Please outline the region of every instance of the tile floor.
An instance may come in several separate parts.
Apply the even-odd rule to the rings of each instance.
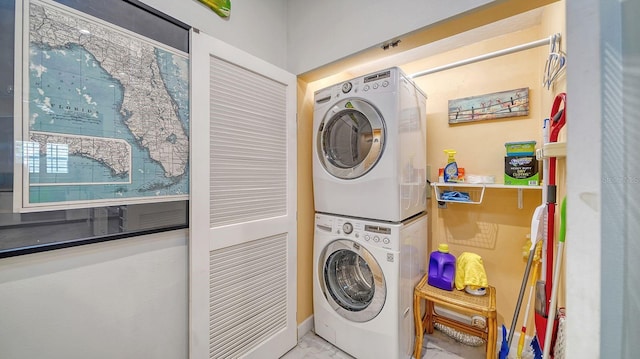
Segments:
[[[472,347],[457,342],[436,329],[432,335],[425,335],[424,346],[422,353],[422,359],[480,359],[485,358],[485,346]],[[343,352],[312,332],[309,332],[301,338],[297,346],[287,353],[280,359],[354,359],[351,356]],[[368,359],[366,358],[357,358],[360,359]]]

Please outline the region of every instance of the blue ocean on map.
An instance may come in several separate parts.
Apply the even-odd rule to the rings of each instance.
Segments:
[[[48,159],[44,154],[32,159],[35,167],[30,171],[30,202],[35,203],[112,199],[121,199],[156,196],[188,196],[188,168],[183,176],[167,178],[163,169],[158,163],[151,159],[147,150],[139,145],[124,123],[124,119],[120,112],[124,90],[120,82],[105,71],[91,54],[80,46],[71,46],[60,49],[42,48],[32,44],[30,48],[30,130],[123,140],[132,145],[132,172],[118,174],[104,164],[86,157],[70,155],[66,158]],[[155,53],[163,80],[171,97],[179,107],[178,115],[187,134],[189,125],[188,59],[159,49]],[[51,167],[64,159],[67,168]]]

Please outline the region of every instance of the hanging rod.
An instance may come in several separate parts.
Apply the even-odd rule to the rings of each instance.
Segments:
[[[550,37],[519,45],[509,48],[504,49],[478,56],[429,69],[415,73],[409,76],[410,78],[414,78],[423,76],[437,72],[473,63],[509,54],[533,48],[550,44],[554,39],[553,35]],[[559,41],[560,34],[555,34],[555,35]]]

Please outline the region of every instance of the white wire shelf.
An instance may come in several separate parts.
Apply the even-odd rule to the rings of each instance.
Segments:
[[[468,204],[479,204],[483,202],[485,190],[488,188],[493,189],[514,189],[518,190],[518,207],[519,209],[523,208],[522,197],[522,190],[541,190],[542,186],[515,185],[495,184],[482,184],[460,183],[447,183],[435,182],[430,184],[433,188],[437,202],[444,202]],[[453,192],[457,192],[463,195],[457,195]]]

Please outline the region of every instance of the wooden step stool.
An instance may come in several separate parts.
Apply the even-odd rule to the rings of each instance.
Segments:
[[[428,274],[425,274],[414,290],[414,316],[416,336],[414,351],[414,358],[420,359],[422,349],[424,332],[431,334],[434,330],[434,323],[440,323],[455,330],[482,338],[486,341],[486,359],[496,359],[497,324],[496,299],[496,292],[494,287],[488,285],[485,296],[472,295],[460,290],[446,291],[427,284]],[[454,311],[472,316],[478,315],[487,318],[487,327],[486,331],[477,327],[467,324],[436,314],[433,307],[437,305]],[[421,300],[425,300],[425,315],[421,318]]]

